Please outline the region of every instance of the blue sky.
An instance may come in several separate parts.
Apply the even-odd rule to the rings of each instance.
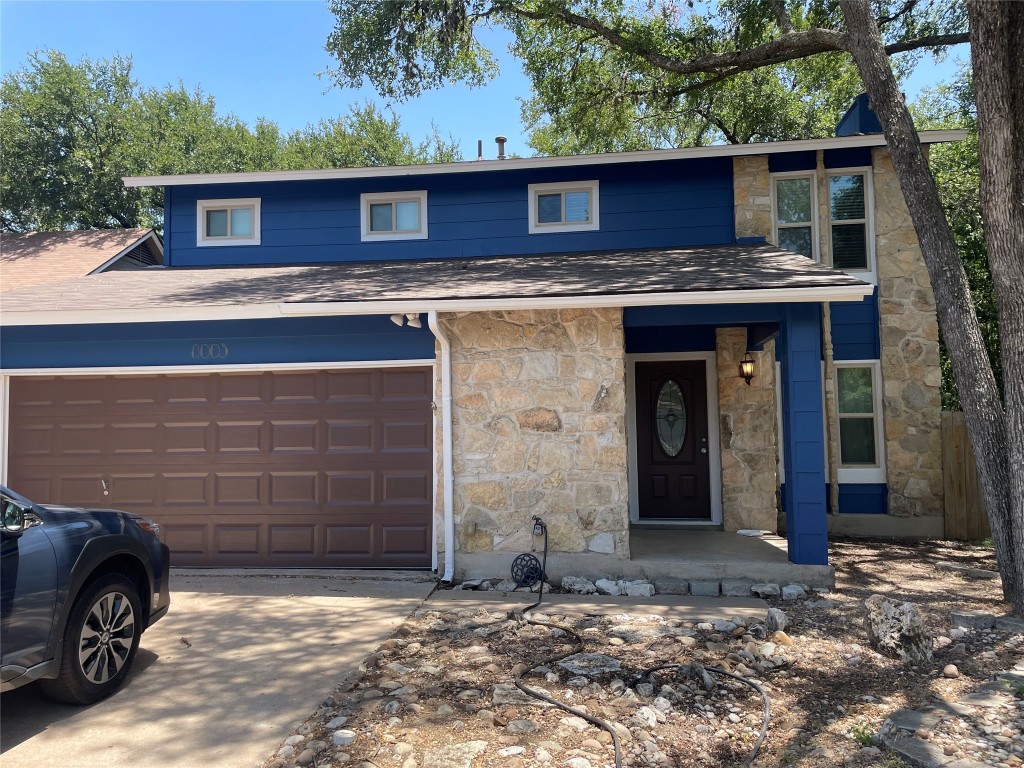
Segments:
[[[232,113],[251,125],[260,116],[271,120],[287,131],[346,113],[350,105],[369,101],[388,106],[371,88],[340,90],[318,74],[332,68],[333,60],[323,49],[334,20],[325,0],[169,0],[81,1],[0,0],[0,70],[4,74],[23,65],[29,52],[49,48],[60,50],[73,62],[84,56],[97,59],[119,54],[133,56],[136,78],[145,86],[158,87],[181,80],[190,89],[198,86],[216,99],[220,114]],[[508,136],[507,151],[529,156],[517,98],[529,95],[529,84],[517,62],[506,52],[510,37],[502,30],[494,30],[481,36],[500,57],[503,75],[481,89],[452,86],[394,106],[404,128],[416,141],[428,136],[434,123],[443,135],[456,138],[466,159],[476,158],[476,139],[483,139],[486,158],[495,156],[494,136]],[[912,99],[920,88],[952,73],[952,58],[936,69],[929,61],[920,66],[905,90]]]
[[[21,66],[30,51],[48,48],[60,50],[73,62],[84,56],[97,59],[117,54],[132,55],[135,75],[143,85],[156,87],[181,81],[190,89],[198,86],[215,98],[220,114],[231,113],[251,124],[262,115],[288,131],[348,112],[349,105],[370,100],[381,106],[387,105],[371,88],[341,90],[316,74],[330,69],[334,61],[323,49],[334,20],[325,0],[206,1],[164,0],[53,2],[3,0],[0,4],[0,68],[4,74]],[[502,77],[479,89],[454,86],[432,92],[414,101],[393,105],[405,129],[416,141],[428,135],[434,122],[444,136],[453,135],[467,160],[476,158],[476,139],[484,139],[486,157],[495,156],[494,138],[501,133],[509,138],[508,151],[531,155],[524,138],[517,97],[529,94],[529,85],[516,61],[507,52],[508,34],[498,30],[486,36],[488,46],[502,55]]]

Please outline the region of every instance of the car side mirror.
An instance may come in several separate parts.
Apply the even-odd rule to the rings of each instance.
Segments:
[[[18,538],[23,534],[26,526],[26,512],[24,508],[12,500],[4,498],[0,502],[0,534],[4,539],[12,538],[10,539]]]

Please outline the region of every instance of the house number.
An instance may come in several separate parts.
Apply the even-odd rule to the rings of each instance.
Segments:
[[[228,357],[229,353],[229,348],[227,344],[220,343],[194,344],[192,347],[191,357],[194,359],[223,359]]]

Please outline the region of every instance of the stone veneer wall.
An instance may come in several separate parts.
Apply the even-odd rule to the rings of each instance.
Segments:
[[[716,335],[719,411],[721,450],[723,526],[729,532],[748,528],[775,531],[777,527],[777,418],[775,402],[775,386],[774,341],[767,342],[763,352],[752,352],[755,362],[755,376],[749,387],[738,374],[739,363],[747,349],[747,328],[717,328]]]
[[[770,241],[772,234],[771,201],[771,179],[767,156],[741,156],[733,158],[734,174],[734,205],[736,238],[763,237]]]
[[[873,148],[876,250],[878,270],[885,443],[890,515],[943,515],[943,486],[941,452],[941,374],[935,301],[914,228],[887,150],[883,148]]]
[[[532,548],[532,515],[541,515],[548,526],[550,552],[595,552],[623,559],[629,558],[629,529],[625,416],[624,337],[621,309],[568,309],[564,310],[454,313],[440,316],[452,346],[453,386],[454,507],[458,553],[525,552]]]

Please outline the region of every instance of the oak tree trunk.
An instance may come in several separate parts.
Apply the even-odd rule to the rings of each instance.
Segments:
[[[936,299],[938,321],[944,336],[978,464],[979,475],[989,516],[1004,593],[1018,615],[1024,614],[1024,568],[1021,564],[1024,502],[1019,492],[1012,502],[1010,466],[1016,467],[1016,484],[1024,484],[1024,453],[1018,452],[1016,465],[1010,455],[1004,410],[973,306],[967,278],[913,122],[892,71],[891,65],[869,4],[860,0],[839,0],[847,26],[846,47],[852,55],[886,137],[886,141],[919,241]],[[1016,381],[1006,380],[1007,406],[1016,410],[1016,435],[1011,441],[1024,449],[1024,425],[1019,421],[1024,412],[1024,381],[1018,376]],[[1005,321],[1020,334],[1024,329],[1021,313],[1021,282],[1018,276],[1017,319],[1004,318],[1000,301],[1001,334],[1008,330]],[[990,259],[998,297],[1001,289],[990,250]],[[1018,240],[1016,260],[1019,275],[1021,254]],[[1004,342],[1004,358],[1013,354]],[[986,7],[1014,4],[980,3]],[[1013,401],[1008,397],[1012,387],[1016,389]],[[1022,371],[1019,364],[1008,370]],[[979,113],[982,97],[978,92]],[[982,160],[982,178],[986,166]]]
[[[988,258],[999,315],[1006,420],[1009,510],[1007,519],[998,522],[1016,570],[1015,594],[1011,595],[1017,615],[1024,613],[1024,426],[1024,3],[973,0],[968,7],[971,31],[971,58],[978,117],[982,217]],[[1003,572],[1004,592],[1009,577]],[[992,519],[993,533],[997,522]]]

